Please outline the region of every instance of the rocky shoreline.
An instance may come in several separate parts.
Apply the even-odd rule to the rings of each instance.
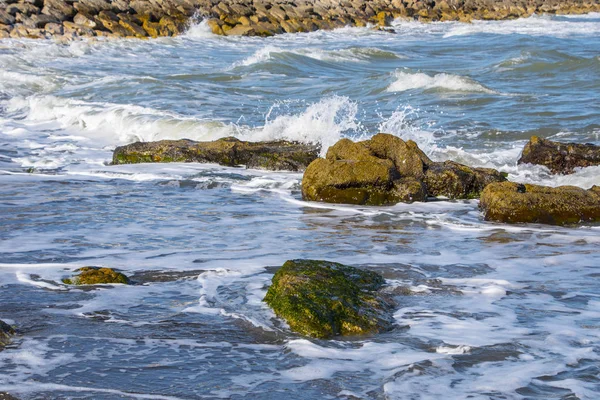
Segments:
[[[341,1],[325,0],[233,0],[220,1],[212,0],[3,0],[0,4],[0,38],[54,38],[70,40],[80,37],[112,37],[145,38],[164,36],[175,36],[185,31],[191,23],[202,19],[206,20],[213,33],[221,35],[270,36],[281,33],[308,32],[322,29],[327,30],[348,26],[371,26],[378,28],[388,26],[393,19],[402,18],[424,22],[443,21],[504,20],[530,16],[534,14],[580,14],[600,11],[600,0],[444,0],[440,1],[424,0],[345,0]]]

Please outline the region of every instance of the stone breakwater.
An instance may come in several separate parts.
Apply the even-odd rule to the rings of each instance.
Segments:
[[[403,18],[425,22],[436,21],[449,21],[496,20],[526,17],[535,14],[577,14],[600,11],[600,0],[426,0],[269,0],[228,0],[224,1],[208,0],[0,0],[0,38],[57,38],[70,39],[95,36],[142,38],[178,35],[186,30],[192,20],[206,19],[213,33],[221,35],[267,36],[283,33],[304,32],[348,26],[363,26],[386,27],[394,18]]]

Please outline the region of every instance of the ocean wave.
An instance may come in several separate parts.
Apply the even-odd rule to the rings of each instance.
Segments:
[[[29,165],[56,168],[74,157],[73,153],[94,148],[99,149],[139,141],[153,141],[169,139],[188,139],[206,141],[230,136],[249,141],[286,140],[321,144],[324,151],[346,133],[352,134],[361,131],[360,123],[357,119],[358,105],[347,97],[337,96],[326,97],[317,102],[308,104],[302,112],[287,112],[286,102],[277,103],[270,108],[262,126],[250,126],[210,119],[203,119],[135,105],[93,102],[43,95],[24,98],[14,98],[6,102],[8,113],[24,122],[13,121],[12,130],[29,132],[29,155],[19,159]],[[63,146],[55,146],[56,142],[61,140],[61,135],[70,142],[76,136],[77,150],[70,148],[66,152]],[[42,156],[46,159],[40,164],[34,160]],[[61,134],[57,134],[56,129],[62,130]]]
[[[436,74],[432,76],[420,72],[416,73],[412,73],[401,71],[396,71],[395,76],[396,80],[387,88],[387,92],[399,92],[416,89],[431,90],[440,90],[464,92],[478,92],[496,94],[496,92],[469,78],[457,75],[442,73]]]
[[[259,49],[253,54],[246,58],[233,64],[232,68],[244,66],[245,67],[283,59],[284,57],[289,56],[304,57],[316,60],[330,62],[366,62],[373,59],[398,59],[402,57],[393,52],[371,47],[352,47],[341,49],[327,50],[316,48],[283,49],[277,46],[269,45]]]

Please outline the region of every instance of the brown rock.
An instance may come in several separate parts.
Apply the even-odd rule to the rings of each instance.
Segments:
[[[97,27],[97,23],[93,21],[90,17],[80,12],[76,14],[73,20],[73,22],[79,25],[87,27],[93,29]]]
[[[304,169],[314,160],[318,157],[319,150],[318,146],[285,141],[259,142],[245,142],[231,137],[209,142],[197,142],[189,140],[168,140],[144,143],[140,142],[116,148],[113,155],[113,164],[122,164],[152,162],[191,162],[214,163],[229,166],[244,165],[248,168],[254,168],[272,170],[282,170],[299,171]]]
[[[479,168],[473,168],[451,161],[446,161],[442,163],[432,163],[427,170],[424,179],[429,196],[443,196],[452,199],[467,199],[478,198],[485,187],[492,182],[501,182],[506,181],[505,175],[493,169]]]
[[[539,223],[557,225],[565,225],[586,222],[600,222],[600,187],[595,186],[588,190],[572,186],[563,186],[555,188],[544,186],[507,182],[489,184],[484,190],[481,197],[480,206],[486,220],[508,223]]]
[[[573,173],[575,168],[600,165],[600,147],[592,144],[563,143],[555,142],[535,136],[534,135],[526,145],[518,161],[518,164],[526,163],[547,166],[553,174],[568,174]]]

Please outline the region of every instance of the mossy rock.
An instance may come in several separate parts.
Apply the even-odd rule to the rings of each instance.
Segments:
[[[480,204],[485,220],[509,223],[537,223],[557,225],[567,225],[588,222],[600,222],[600,186],[595,186],[588,190],[572,186],[551,187],[527,184],[521,184],[510,182],[488,184],[482,193]]]
[[[493,182],[502,182],[506,181],[505,175],[493,169],[483,168],[474,168],[451,161],[439,163],[434,163],[430,164],[425,175],[424,180],[429,196],[444,196],[453,199],[468,199],[479,198],[482,190],[489,184]]]
[[[575,168],[600,165],[600,147],[592,144],[562,143],[552,141],[534,136],[532,136],[524,148],[517,164],[533,164],[546,166],[554,174],[570,174],[574,172]]]
[[[107,284],[130,284],[129,279],[125,275],[110,268],[88,267],[83,267],[76,270],[81,273],[73,277],[63,279],[63,283],[71,285],[84,285]]]
[[[410,140],[406,142],[400,138],[390,134],[379,133],[369,140],[362,142],[370,151],[374,155],[379,158],[391,160],[394,164],[400,175],[404,177],[410,177],[418,179],[422,178],[425,170],[432,161],[418,147],[416,143]]]
[[[319,156],[320,146],[286,141],[248,142],[239,140],[233,137],[229,137],[213,141],[205,142],[198,142],[184,139],[180,140],[166,140],[154,142],[138,142],[116,148],[113,154],[113,164],[125,164],[163,162],[187,162],[214,163],[226,166],[235,166],[244,165],[248,168],[299,171],[303,170],[314,160]]]
[[[373,157],[372,159],[363,161],[318,159],[312,162],[306,170],[302,180],[302,190],[303,198],[307,200],[335,203],[366,205],[389,205],[398,203],[402,199],[393,191],[394,179],[398,177],[392,162],[388,160],[383,160]]]
[[[378,291],[385,283],[384,277],[374,272],[363,270],[333,262],[314,260],[289,260],[275,274],[264,300],[278,316],[286,320],[292,330],[303,335],[319,338],[330,338],[336,336],[351,336],[377,333],[389,330],[392,324],[391,305],[379,296]]]
[[[0,322],[0,349],[5,346],[9,344],[11,340],[11,337],[15,334],[15,330],[9,325],[3,321],[1,319]]]
[[[325,159],[317,159],[308,166],[302,179],[302,195],[305,200],[326,202],[376,206],[391,205],[402,202],[426,201],[428,196],[445,196],[451,199],[469,199],[479,197],[481,191],[488,183],[505,181],[507,176],[495,170],[483,168],[473,168],[451,161],[440,163],[431,161],[414,141],[407,141],[390,134],[380,133],[367,140],[355,143],[348,139],[342,139],[329,148]]]

